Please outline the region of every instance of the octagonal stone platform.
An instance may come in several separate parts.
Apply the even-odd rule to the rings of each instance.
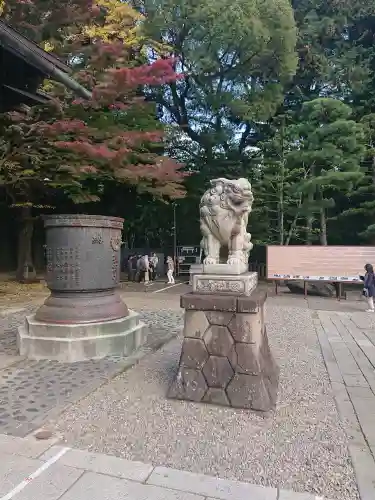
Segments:
[[[178,370],[175,378],[169,390],[168,396],[172,398],[223,405],[263,412],[271,411],[276,405],[279,375],[279,369],[270,350],[266,331],[264,311],[267,293],[256,290],[250,297],[234,295],[202,294],[192,293],[181,296],[181,306],[185,308],[184,338]]]
[[[25,356],[31,359],[46,359],[69,363],[94,359],[100,359],[111,355],[128,356],[144,344],[148,334],[148,328],[139,318],[139,314],[129,309],[129,316],[110,321],[81,324],[60,324],[44,322],[36,320],[35,315],[26,317],[25,324],[19,327],[17,335],[17,344],[21,356]]]

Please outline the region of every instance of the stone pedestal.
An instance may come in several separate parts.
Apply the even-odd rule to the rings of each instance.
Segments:
[[[266,299],[266,293],[255,290],[250,296],[235,294],[212,294],[190,293],[181,297],[181,307],[185,308],[184,338],[179,366],[176,376],[169,390],[168,396],[172,398],[217,404],[263,412],[267,412],[275,407],[277,396],[279,369],[270,351],[265,325],[264,310]]]
[[[193,285],[193,276],[196,274],[201,274],[203,271],[203,264],[191,264],[189,272],[189,284],[192,285]]]
[[[118,355],[127,356],[143,345],[146,339],[148,330],[145,324],[139,320],[139,315],[135,312],[130,310],[127,316],[116,320],[83,324],[81,323],[62,324],[43,322],[37,320],[35,315],[26,317],[24,325],[19,327],[17,341],[20,354],[34,360],[43,359],[56,360],[62,362],[75,362],[101,358],[111,355]]]
[[[46,281],[51,294],[33,316],[26,318],[25,325],[19,328],[17,340],[20,354],[32,359],[50,359],[66,362],[72,362],[105,357],[109,355],[129,355],[144,343],[147,334],[145,325],[139,321],[139,315],[129,310],[119,295],[121,233],[124,220],[120,218],[77,214],[79,215],[53,215],[45,217],[46,239]]]

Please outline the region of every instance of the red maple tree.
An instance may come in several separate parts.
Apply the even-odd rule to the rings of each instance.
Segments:
[[[95,36],[91,37],[81,27],[86,23],[103,24],[107,12],[88,0],[74,0],[60,4],[49,0],[8,0],[3,11],[3,19],[43,46],[44,41],[52,44],[55,53],[66,56],[73,69],[73,77],[92,93],[91,99],[81,100],[61,85],[49,84],[47,90],[51,97],[50,103],[42,106],[26,107],[0,117],[0,174],[2,185],[14,206],[21,207],[26,237],[19,243],[25,257],[19,259],[20,275],[25,263],[31,261],[32,208],[53,205],[56,190],[78,203],[94,201],[100,197],[102,182],[108,180],[130,185],[159,197],[175,198],[185,196],[182,184],[185,175],[180,165],[163,154],[163,127],[157,119],[154,105],[145,101],[144,94],[149,86],[162,85],[181,77],[175,73],[175,60],[161,59],[151,64],[140,64],[140,52],[129,46],[115,33],[112,40],[103,40]]]

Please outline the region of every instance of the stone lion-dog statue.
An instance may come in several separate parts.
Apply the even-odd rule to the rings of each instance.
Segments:
[[[219,178],[210,181],[211,187],[203,195],[200,202],[200,227],[202,235],[201,246],[205,255],[204,264],[220,264],[220,247],[228,247],[228,257],[227,264],[234,265],[248,265],[249,254],[253,246],[251,242],[251,234],[247,233],[248,218],[252,208],[252,204],[254,199],[250,182],[246,179],[230,180],[223,178]]]

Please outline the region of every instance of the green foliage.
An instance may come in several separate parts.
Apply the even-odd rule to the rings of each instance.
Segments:
[[[191,0],[146,0],[147,21],[144,28],[146,32],[168,44],[173,55],[180,58],[179,68],[187,75],[184,79],[172,84],[162,92],[153,92],[150,97],[164,107],[170,120],[179,125],[186,134],[200,145],[207,155],[213,155],[217,149],[244,149],[249,131],[249,124],[254,121],[268,119],[276,110],[277,106],[282,100],[283,85],[293,76],[296,68],[296,56],[294,51],[296,34],[292,11],[288,2],[284,0],[273,1],[269,0],[206,0],[197,3]],[[243,140],[237,140],[240,133]]]
[[[365,129],[363,125],[350,119],[352,111],[349,106],[340,101],[330,98],[319,98],[303,104],[296,124],[290,117],[287,125],[285,117],[279,117],[279,124],[275,118],[271,138],[260,144],[262,160],[258,182],[261,186],[262,197],[260,208],[265,205],[269,218],[270,235],[275,234],[272,240],[284,244],[306,238],[311,242],[319,235],[322,243],[327,245],[327,216],[335,207],[335,196],[337,192],[351,192],[363,180],[364,174],[361,163],[365,153]],[[319,213],[319,223],[315,226],[314,219]]]
[[[251,180],[256,198],[249,226],[254,241],[273,244],[312,243],[331,244],[373,242],[375,236],[375,0],[367,2],[339,0],[294,0],[291,6],[287,0],[202,0],[143,0],[141,15],[119,0],[99,0],[101,17],[93,19],[84,0],[75,0],[76,8],[68,12],[64,5],[35,1],[25,3],[8,1],[3,14],[40,43],[45,43],[60,54],[81,53],[81,58],[73,60],[75,75],[83,84],[92,87],[92,75],[104,69],[102,57],[92,59],[96,39],[109,42],[113,32],[127,49],[115,66],[134,66],[160,52],[177,58],[173,64],[177,73],[184,72],[184,78],[166,82],[158,88],[145,84],[136,89],[137,99],[145,95],[148,103],[118,111],[102,107],[95,110],[69,104],[63,117],[84,122],[97,131],[96,138],[88,137],[96,145],[105,145],[107,156],[113,150],[106,134],[157,132],[167,131],[167,142],[141,141],[121,165],[123,179],[117,164],[104,169],[105,159],[82,153],[73,144],[78,135],[69,130],[53,137],[40,134],[27,119],[6,129],[4,118],[0,148],[0,181],[14,205],[32,199],[35,206],[49,205],[68,196],[76,201],[89,201],[91,196],[101,196],[98,206],[102,213],[125,215],[130,242],[160,245],[171,238],[171,207],[158,201],[156,195],[166,191],[142,169],[148,158],[174,158],[183,163],[192,175],[183,181],[188,195],[179,201],[179,243],[194,244],[199,242],[198,203],[211,178],[221,176],[232,178],[243,176]],[[49,86],[48,90],[65,103],[72,97],[60,88]],[[49,109],[48,125],[63,118],[58,109]],[[70,145],[56,150],[56,141]],[[44,17],[39,14],[44,7],[49,11]],[[148,190],[150,194],[139,194],[140,189]],[[39,30],[37,19],[44,19]],[[31,113],[45,112],[40,107]],[[95,210],[89,203],[85,210]]]

